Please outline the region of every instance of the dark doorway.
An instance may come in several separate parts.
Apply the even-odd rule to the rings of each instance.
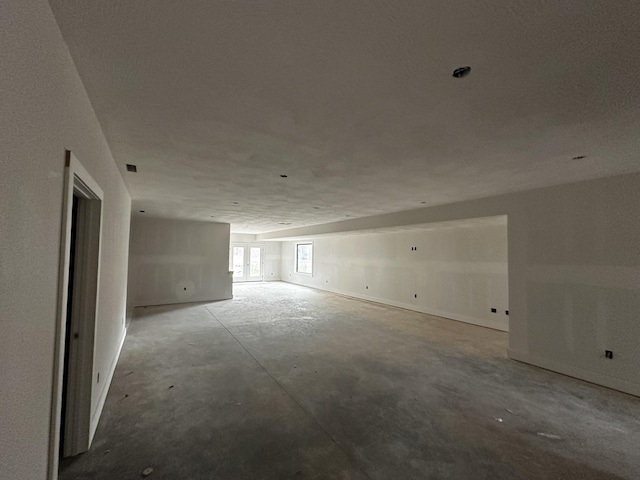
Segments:
[[[67,308],[64,350],[64,365],[63,374],[62,397],[61,422],[59,455],[62,459],[64,450],[65,427],[67,403],[69,364],[72,329],[72,312],[74,285],[74,270],[75,268],[77,227],[78,207],[79,200],[77,196],[73,195],[70,242],[69,261],[69,276],[68,285]]]

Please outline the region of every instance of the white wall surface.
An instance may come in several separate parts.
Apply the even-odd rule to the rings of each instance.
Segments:
[[[231,276],[228,269],[230,225],[221,223],[159,219],[134,216],[131,227],[130,276],[132,302],[133,306],[142,306],[217,300],[231,298]]]
[[[1,94],[0,139],[2,146],[0,153],[0,386],[0,479],[46,479],[50,427],[60,252],[62,197],[65,168],[65,149],[72,150],[104,192],[102,241],[98,299],[94,372],[94,381],[101,372],[101,383],[94,383],[92,397],[93,415],[106,392],[109,373],[115,363],[124,332],[123,317],[125,310],[130,206],[131,200],[48,5],[44,0],[25,1],[7,0],[0,3],[0,90]]]
[[[256,235],[254,234],[243,234],[231,233],[230,238],[231,243],[255,243],[256,241]]]
[[[513,358],[640,396],[640,350],[637,345],[640,334],[640,222],[638,214],[640,203],[640,173],[624,175],[440,206],[259,235],[258,240],[312,237],[334,233],[503,215],[508,214],[508,250],[510,330],[509,354]],[[613,350],[614,358],[610,360],[604,357],[604,350]]]
[[[281,242],[275,242],[264,242],[265,250],[264,281],[276,281],[281,280]]]
[[[507,224],[499,225],[462,226],[387,233],[377,233],[317,238],[313,240],[313,275],[295,273],[295,256],[296,242],[283,242],[282,252],[283,280],[361,298],[502,330],[508,330],[508,316],[504,313],[508,308],[507,249]],[[491,313],[492,307],[497,309],[497,313]]]

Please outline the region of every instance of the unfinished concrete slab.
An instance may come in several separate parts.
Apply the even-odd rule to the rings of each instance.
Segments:
[[[640,399],[506,359],[506,333],[283,283],[235,285],[233,300],[211,303],[139,308],[131,325],[90,453],[63,462],[60,478],[140,478],[144,469],[152,466],[155,479],[465,479],[634,479],[640,477]]]

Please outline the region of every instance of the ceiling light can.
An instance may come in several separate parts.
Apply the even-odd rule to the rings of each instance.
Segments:
[[[461,78],[467,76],[470,72],[472,67],[468,66],[464,66],[462,67],[456,68],[453,73],[453,77],[457,78]]]

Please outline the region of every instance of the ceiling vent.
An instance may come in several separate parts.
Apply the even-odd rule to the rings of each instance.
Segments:
[[[137,168],[136,165],[130,164],[126,164],[126,168],[128,172],[132,172],[135,173],[137,172]]]

